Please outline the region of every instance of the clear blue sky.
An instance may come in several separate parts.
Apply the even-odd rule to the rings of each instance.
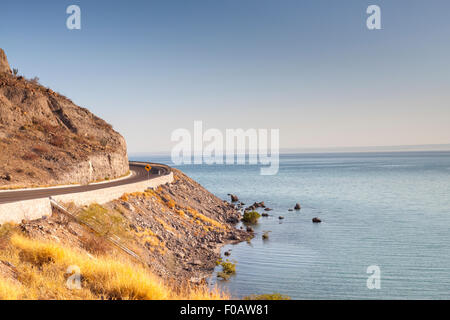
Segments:
[[[3,0],[0,15],[0,47],[5,49],[12,66],[28,77],[38,76],[42,83],[68,96],[76,103],[89,109],[109,122],[128,139],[129,152],[149,152],[171,150],[170,134],[175,129],[184,127],[192,130],[194,120],[203,120],[205,128],[279,128],[281,148],[437,144],[450,143],[450,0],[417,1],[413,0],[347,0],[343,1],[299,0],[269,0],[89,1],[41,1]],[[66,28],[66,7],[72,4],[80,5],[82,12],[82,30],[72,32]],[[382,30],[370,31],[366,28],[366,7],[371,4],[380,5],[382,12]]]

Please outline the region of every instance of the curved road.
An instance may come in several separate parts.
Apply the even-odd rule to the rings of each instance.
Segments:
[[[35,199],[44,198],[52,196],[66,194],[89,191],[107,188],[116,186],[129,184],[147,180],[148,178],[152,179],[162,175],[168,175],[171,171],[170,167],[162,164],[139,162],[129,162],[130,169],[133,173],[133,175],[127,178],[115,181],[95,184],[78,186],[58,187],[25,190],[5,191],[0,192],[0,204],[4,203]],[[149,176],[145,168],[146,164],[150,164],[152,168]]]

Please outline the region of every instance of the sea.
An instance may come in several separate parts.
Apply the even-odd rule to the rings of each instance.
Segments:
[[[280,166],[278,174],[271,176],[260,175],[260,167],[256,165],[188,165],[175,166],[197,181],[218,197],[229,200],[229,193],[237,195],[246,206],[262,201],[270,208],[269,217],[261,217],[256,225],[252,226],[255,230],[255,237],[249,241],[223,247],[222,253],[231,250],[231,255],[223,258],[236,263],[236,274],[226,281],[217,277],[219,265],[209,280],[211,286],[217,286],[238,299],[254,294],[280,293],[295,299],[450,299],[450,152],[429,151],[422,152],[305,153],[280,155]],[[145,160],[173,165],[169,156],[135,156],[133,160]],[[297,203],[301,203],[301,211],[289,211]],[[320,218],[322,223],[311,223],[314,217]],[[270,238],[262,240],[263,232],[268,232]]]

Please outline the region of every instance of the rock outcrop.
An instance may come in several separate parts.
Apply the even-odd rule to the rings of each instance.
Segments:
[[[5,52],[0,47],[0,73],[6,73],[11,74],[12,72],[7,59]]]
[[[4,51],[0,50],[0,164],[0,187],[23,187],[78,183],[84,184],[89,182],[114,178],[125,175],[129,170],[126,145],[124,138],[107,123],[87,110],[76,105],[69,99],[41,85],[35,80],[28,80],[21,76],[12,75]]]

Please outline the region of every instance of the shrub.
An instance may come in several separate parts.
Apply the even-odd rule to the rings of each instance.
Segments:
[[[114,234],[120,236],[126,232],[126,228],[124,220],[120,213],[111,211],[111,212],[104,208],[98,204],[91,204],[88,208],[84,209],[77,217],[83,222],[88,224],[94,228],[97,233],[103,236]]]
[[[34,84],[37,85],[39,85],[39,79],[40,81],[39,77],[33,77],[35,78],[31,78],[29,81]]]
[[[225,261],[227,262],[222,262],[221,265],[223,269],[223,272],[225,272],[229,274],[234,274],[236,271],[236,264],[232,263],[233,262]]]
[[[108,144],[108,139],[103,137],[103,138],[100,139],[100,143],[102,147],[106,147]]]
[[[251,212],[245,212],[242,220],[247,223],[256,224],[261,216],[258,212],[254,211],[249,211]]]
[[[107,241],[103,238],[101,237],[88,236],[80,238],[82,243],[83,247],[83,248],[92,253],[98,255],[103,255],[108,252],[111,248]]]
[[[225,280],[227,280],[231,277],[230,276],[236,273],[236,264],[228,261],[224,261],[226,262],[220,262],[220,264],[222,267],[222,271],[217,273],[217,276]]]

